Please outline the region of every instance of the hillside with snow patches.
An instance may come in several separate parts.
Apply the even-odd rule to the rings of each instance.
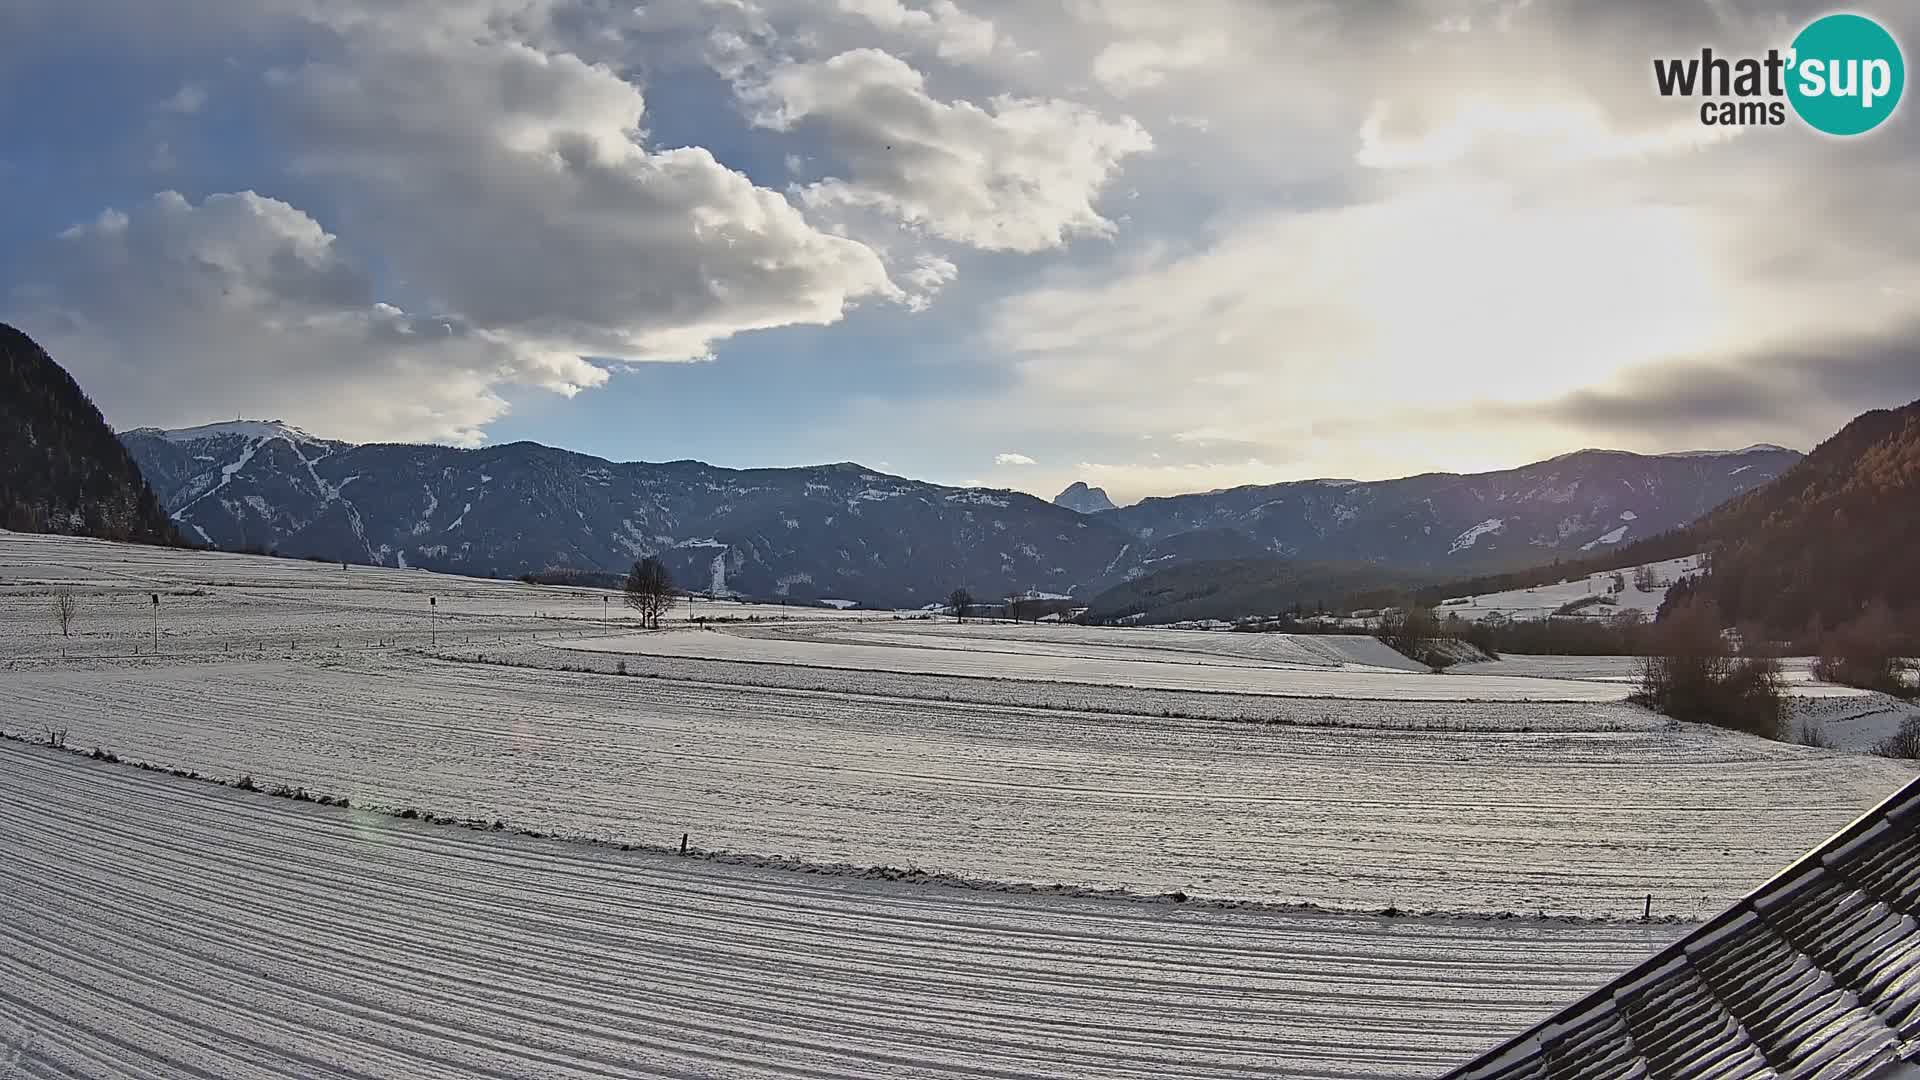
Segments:
[[[1680,525],[1789,466],[1798,455],[1776,448],[1658,457],[1588,451],[1505,472],[1464,476],[1437,474],[1382,482],[1310,481],[1154,499],[1127,508],[1065,507],[1013,491],[943,487],[844,463],[802,468],[734,470],[692,461],[618,463],[525,442],[485,448],[343,443],[278,422],[241,421],[180,430],[135,429],[121,436],[185,537],[225,549],[256,549],[349,562],[507,576],[553,568],[619,573],[642,555],[661,556],[678,582],[717,594],[806,601],[835,599],[882,607],[922,607],[964,585],[980,599],[1032,592],[1085,598],[1149,572],[1203,559],[1262,557],[1326,560],[1455,573],[1502,567],[1622,543]]]
[[[1684,525],[1732,498],[1771,480],[1801,459],[1796,452],[1767,444],[1730,452],[1702,451],[1657,456],[1587,449],[1516,469],[1480,474],[1428,474],[1380,482],[1307,481],[1149,500],[1097,516],[1121,526],[1141,544],[1197,529],[1231,529],[1244,534],[1267,553],[1281,557],[1348,562],[1358,561],[1452,573],[1471,568],[1536,564],[1644,539]]]
[[[1650,588],[1642,589],[1637,566],[1573,577],[1558,583],[1493,593],[1447,598],[1436,609],[1441,616],[1454,615],[1468,621],[1543,619],[1557,614],[1601,619],[1614,618],[1633,611],[1651,621],[1670,588],[1680,580],[1703,573],[1704,556],[1696,555],[1646,564],[1651,576]]]

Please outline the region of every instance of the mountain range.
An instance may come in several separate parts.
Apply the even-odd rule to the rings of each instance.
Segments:
[[[1161,569],[1201,560],[1267,557],[1370,564],[1438,576],[1537,562],[1546,554],[1590,552],[1675,527],[1786,470],[1800,455],[1778,447],[1660,457],[1587,450],[1517,469],[1474,475],[1436,474],[1380,482],[1306,481],[1152,499],[1128,507],[1085,512],[1012,491],[939,486],[846,463],[799,468],[733,470],[696,462],[618,463],[526,442],[475,449],[425,445],[353,444],[317,437],[280,422],[242,421],[181,430],[136,429],[121,437],[187,539],[221,547],[485,575],[514,575],[557,568],[617,574],[643,555],[659,555],[682,586],[719,593],[798,601],[849,600],[873,606],[918,607],[939,603],[957,585],[985,598],[1019,591],[1086,597]]]

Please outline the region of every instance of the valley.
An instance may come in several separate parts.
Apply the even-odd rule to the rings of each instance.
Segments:
[[[192,1068],[226,1075],[503,1074],[676,1076],[720,1067],[735,1076],[1201,1076],[1238,1072],[1359,1078],[1430,1075],[1671,941],[1916,773],[1910,764],[1676,724],[1632,706],[1605,672],[1538,668],[1433,676],[1369,639],[989,624],[889,613],[702,603],[712,621],[637,632],[605,593],[396,570],[0,533],[1,842],[33,872],[0,878],[11,943],[0,959],[0,1015],[33,1041],[31,1077],[75,1067],[105,1077]],[[72,637],[56,631],[47,604],[62,589],[79,597]],[[336,978],[347,949],[372,981]],[[343,1037],[368,1021],[389,1034],[370,1041]],[[235,1007],[276,986],[268,1008]],[[162,593],[157,655],[150,598]]]

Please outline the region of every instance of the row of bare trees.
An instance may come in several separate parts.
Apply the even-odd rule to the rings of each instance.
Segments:
[[[1025,593],[1009,594],[1004,601],[1008,617],[1015,623],[1030,618],[1037,620],[1046,609],[1045,602]],[[948,597],[948,608],[957,621],[965,622],[977,602],[970,590],[963,587],[954,589]]]

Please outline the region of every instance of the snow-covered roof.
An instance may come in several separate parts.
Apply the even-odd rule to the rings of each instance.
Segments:
[[[1603,988],[1448,1076],[1448,1080],[1546,1080],[1564,1077],[1819,1077],[1823,1080],[1880,1076],[1903,1062],[1920,1060],[1920,924],[1920,780],[1915,781],[1723,913]]]

